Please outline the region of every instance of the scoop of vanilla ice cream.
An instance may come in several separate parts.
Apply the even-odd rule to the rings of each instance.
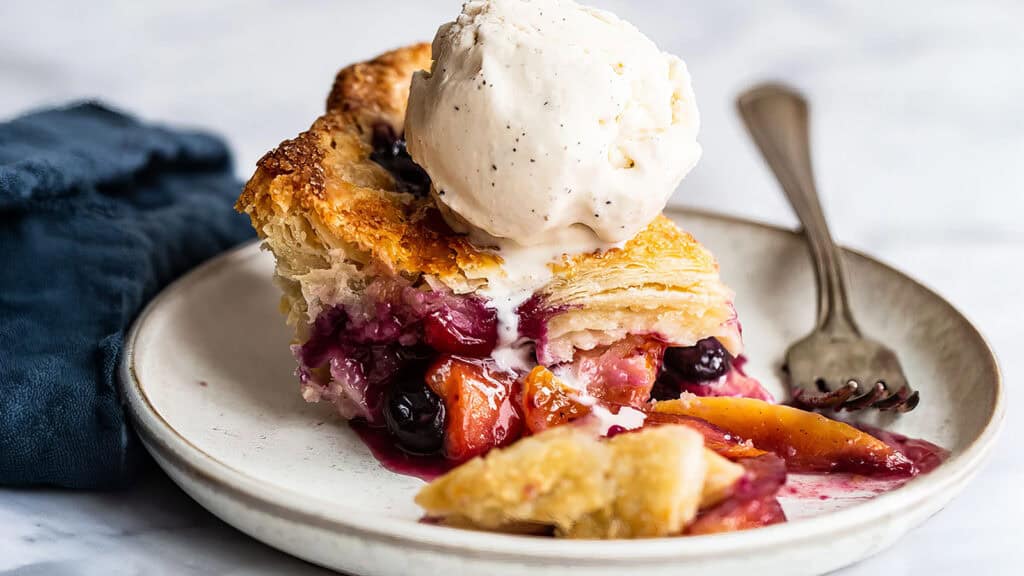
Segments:
[[[565,0],[477,0],[466,2],[457,20],[440,27],[433,42],[432,71],[418,73],[413,77],[406,118],[406,138],[411,156],[431,177],[437,201],[457,216],[448,219],[464,232],[467,224],[491,235],[528,246],[556,241],[562,231],[579,224],[589,227],[601,241],[613,243],[630,239],[660,213],[680,181],[698,160],[702,150],[697,142],[699,119],[688,71],[680,59],[664,52],[633,26],[610,13]]]

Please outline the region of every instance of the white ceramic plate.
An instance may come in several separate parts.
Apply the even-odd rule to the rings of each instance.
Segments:
[[[854,309],[864,331],[898,350],[909,379],[922,395],[920,407],[910,414],[873,421],[895,431],[928,439],[952,450],[952,457],[937,470],[886,494],[840,493],[826,500],[785,498],[782,503],[792,521],[778,526],[722,535],[635,541],[570,541],[467,531],[418,523],[420,513],[411,500],[422,481],[383,470],[360,441],[326,406],[305,404],[299,396],[288,346],[290,334],[277,310],[279,292],[271,281],[272,257],[251,244],[210,261],[166,289],[139,317],[128,339],[123,365],[124,393],[143,442],[166,472],[203,506],[246,533],[284,551],[325,566],[361,575],[560,575],[683,574],[813,574],[832,570],[876,553],[943,507],[974,475],[993,442],[1004,412],[998,370],[993,354],[975,328],[944,300],[899,272],[861,255],[848,254]],[[812,275],[802,240],[791,232],[759,224],[692,212],[669,213],[717,254],[725,280],[735,289],[752,373],[781,395],[778,364],[786,345],[810,329],[814,311]]]

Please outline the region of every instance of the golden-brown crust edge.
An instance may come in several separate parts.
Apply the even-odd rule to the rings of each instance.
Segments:
[[[326,103],[328,112],[335,110],[354,113],[359,120],[379,121],[385,118],[392,126],[399,127],[403,124],[410,84],[409,79],[414,72],[429,67],[432,49],[428,43],[419,43],[387,52],[369,61],[346,66],[337,74]],[[363,125],[364,129],[373,127]]]
[[[450,284],[455,289],[471,287],[467,281],[481,277],[500,266],[497,256],[477,250],[465,238],[452,232],[430,201],[399,192],[391,175],[370,159],[374,127],[387,124],[395,134],[401,134],[411,74],[430,65],[430,46],[423,43],[391,51],[370,61],[346,67],[339,72],[327,101],[328,110],[305,133],[283,142],[257,162],[257,169],[236,204],[236,209],[249,215],[261,237],[267,238],[270,226],[296,215],[307,221],[309,229],[319,233],[323,246],[353,249],[353,260],[375,260],[399,274],[431,274]],[[273,237],[267,239],[273,251]]]

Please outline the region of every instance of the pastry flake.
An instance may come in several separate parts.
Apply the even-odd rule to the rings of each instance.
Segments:
[[[683,426],[659,426],[602,440],[586,427],[561,426],[524,439],[507,448],[496,449],[453,470],[422,489],[415,499],[430,517],[453,518],[456,525],[503,531],[505,526],[552,526],[556,536],[572,538],[633,538],[667,536],[681,533],[702,508],[708,508],[723,500],[743,474],[743,468],[704,448],[701,435]]]

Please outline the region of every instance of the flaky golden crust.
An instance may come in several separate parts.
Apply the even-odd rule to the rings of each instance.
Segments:
[[[257,231],[274,246],[274,225],[285,224],[297,241],[318,244],[322,248],[345,248],[355,261],[381,263],[397,274],[430,274],[458,286],[499,265],[496,256],[477,250],[464,237],[451,232],[430,200],[399,192],[392,175],[370,159],[374,126],[385,125],[401,135],[410,76],[416,70],[430,66],[429,45],[421,44],[387,53],[369,62],[347,67],[339,73],[328,101],[328,111],[308,130],[263,156],[235,207],[249,215]]]
[[[537,351],[542,363],[553,363],[572,357],[573,349],[588,349],[612,343],[630,334],[654,334],[671,345],[688,346],[703,338],[716,336],[734,356],[742,352],[742,343],[732,304],[733,293],[720,281],[716,259],[691,235],[683,231],[665,216],[659,216],[621,249],[567,258],[554,266],[554,278],[544,289],[546,306],[565,311],[549,319],[547,327],[547,343]]]
[[[285,293],[284,307],[292,324],[308,324],[323,308],[356,300],[369,275],[380,271],[440,283],[455,293],[472,292],[503,271],[499,255],[478,248],[450,229],[431,199],[401,192],[392,175],[370,158],[374,131],[386,127],[392,134],[401,134],[412,73],[430,66],[430,46],[421,43],[387,53],[369,61],[341,69],[327,101],[327,111],[308,130],[263,156],[235,207],[250,216],[254,227],[277,258],[277,278]],[[540,291],[541,305],[552,312],[538,355],[544,363],[570,360],[575,349],[587,349],[617,341],[629,333],[651,333],[674,345],[687,346],[704,337],[717,336],[734,355],[742,349],[731,303],[732,293],[720,282],[716,261],[695,239],[661,215],[621,249],[567,257],[552,266],[553,280]]]
[[[427,43],[420,43],[382,54],[370,61],[351,65],[342,69],[337,75],[327,101],[327,111],[351,112],[364,128],[372,129],[372,124],[384,120],[397,129],[403,125],[412,74],[419,70],[429,68],[431,60],[431,46]]]
[[[492,449],[485,457],[473,459],[422,488],[415,500],[429,515],[443,519],[448,524],[480,529],[506,531],[527,526],[553,526],[556,536],[572,538],[638,538],[679,535],[701,509],[707,509],[728,497],[743,474],[743,468],[704,448],[701,435],[681,425],[653,427],[603,440],[584,427],[565,425],[522,439],[509,447]]]

